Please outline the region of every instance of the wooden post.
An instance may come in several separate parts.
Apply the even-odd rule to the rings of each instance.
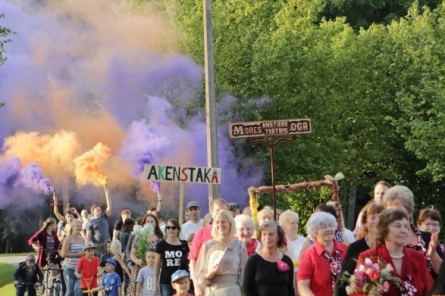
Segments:
[[[214,76],[213,42],[213,34],[211,10],[211,0],[203,0],[204,24],[204,42],[205,72],[206,111],[207,142],[207,159],[208,167],[219,167],[218,148],[218,138],[215,111],[215,99]],[[212,199],[220,197],[220,185],[214,185],[209,185],[209,204],[210,206]]]

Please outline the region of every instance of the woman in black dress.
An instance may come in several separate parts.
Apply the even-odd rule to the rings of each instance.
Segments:
[[[358,257],[360,253],[374,247],[376,225],[378,220],[378,215],[384,210],[384,206],[373,201],[371,201],[362,209],[360,217],[361,218],[360,225],[362,225],[361,230],[357,237],[357,241],[349,245],[344,259],[342,263],[341,273],[336,282],[334,289],[334,296],[347,296],[346,289],[347,283],[342,283],[340,279],[345,272],[353,274],[356,267]]]
[[[278,250],[284,245],[285,235],[281,227],[275,221],[268,221],[261,225],[258,232],[258,240],[260,240],[262,245],[262,249],[250,257],[247,262],[245,269],[242,287],[244,296],[294,296],[294,274],[292,261],[288,256],[283,254]]]

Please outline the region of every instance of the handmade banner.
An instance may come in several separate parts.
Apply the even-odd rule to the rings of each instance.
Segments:
[[[145,179],[152,181],[165,181],[185,183],[217,184],[220,184],[221,178],[221,169],[219,168],[198,167],[180,166],[152,165],[147,164],[144,168],[144,173]]]

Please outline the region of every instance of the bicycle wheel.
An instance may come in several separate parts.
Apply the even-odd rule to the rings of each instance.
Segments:
[[[62,289],[61,284],[62,283],[54,282],[52,293],[52,295],[50,296],[61,296]]]

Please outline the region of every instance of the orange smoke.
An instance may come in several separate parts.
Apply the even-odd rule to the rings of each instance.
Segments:
[[[53,135],[43,134],[36,132],[19,132],[12,136],[5,139],[3,148],[4,152],[2,158],[7,159],[12,156],[16,156],[20,158],[24,166],[35,162],[39,164],[45,175],[51,176],[52,179],[62,177],[63,173],[71,173],[73,169],[73,161],[77,153],[80,146],[77,137],[73,132],[67,131],[59,131]]]
[[[94,148],[78,157],[74,160],[75,168],[75,175],[78,185],[82,186],[90,183],[96,185],[94,186],[106,185],[108,179],[106,175],[100,170],[99,166],[103,164],[111,155],[111,149],[105,145],[101,143],[97,143]]]

